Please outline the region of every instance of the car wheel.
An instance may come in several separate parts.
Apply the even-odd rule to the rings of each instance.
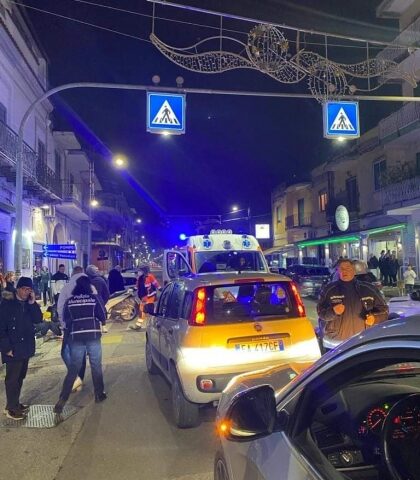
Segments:
[[[123,321],[130,321],[134,320],[137,315],[136,303],[132,301],[125,301],[120,311],[120,316]]]
[[[152,375],[155,375],[159,373],[159,370],[152,356],[152,350],[151,345],[148,339],[146,339],[145,352],[146,365],[148,373]]]
[[[185,398],[178,376],[174,367],[173,366],[171,373],[172,382],[171,391],[173,415],[176,425],[180,428],[191,428],[197,426],[199,422],[199,408],[198,404],[193,403]]]
[[[214,464],[214,480],[229,480],[229,476],[228,471],[225,460],[222,453],[220,451],[216,453]]]

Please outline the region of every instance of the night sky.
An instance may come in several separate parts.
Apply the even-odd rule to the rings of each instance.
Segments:
[[[66,103],[112,151],[124,153],[130,159],[130,174],[144,190],[115,173],[103,160],[98,160],[98,172],[105,184],[116,182],[116,188],[126,191],[130,202],[150,226],[159,224],[158,210],[167,214],[211,214],[227,212],[233,203],[251,207],[254,214],[270,212],[270,192],[278,183],[306,180],[311,169],[345,147],[335,145],[322,138],[322,108],[315,100],[254,98],[198,95],[187,95],[187,133],[183,136],[164,137],[146,133],[146,98],[143,92],[79,90],[61,94],[56,110],[62,115],[54,121],[57,128],[66,128],[65,118],[69,112]],[[151,43],[122,36],[28,9],[28,14],[49,61],[50,86],[79,81],[93,81],[150,85],[152,75],[159,74],[162,86],[176,87],[175,79],[179,74],[185,78],[184,87],[244,90],[308,92],[305,81],[296,87],[287,87],[257,72],[244,70],[215,75],[196,74],[176,66],[160,54]],[[292,2],[277,0],[260,1],[255,14],[264,14],[263,5],[282,14],[285,23],[323,29],[330,25],[346,34],[351,33],[384,40],[395,38],[396,22],[375,19],[375,9],[380,1],[354,0],[350,2],[331,0],[301,0],[296,8]],[[150,19],[127,13],[113,11],[71,0],[21,0],[23,4],[46,10],[147,39],[151,31],[152,23]],[[182,47],[211,35],[214,31],[199,27],[156,20],[155,33],[167,43]],[[159,5],[155,8],[157,15],[185,21],[217,26],[220,18]],[[362,132],[374,126],[381,117],[397,108],[399,104],[361,103]],[[142,13],[152,13],[152,4],[144,0],[90,0],[98,3]],[[362,61],[364,52],[360,49],[330,47],[330,55],[343,62]],[[245,31],[252,28],[252,24],[225,19],[224,27]],[[101,150],[85,132],[84,140],[92,149]],[[398,92],[392,85],[379,91],[384,94]],[[228,1],[241,13],[241,1]],[[307,41],[320,41],[320,37],[306,36]],[[212,0],[195,4],[211,4]]]

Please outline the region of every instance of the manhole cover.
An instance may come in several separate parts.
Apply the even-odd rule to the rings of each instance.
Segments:
[[[27,416],[25,419],[18,421],[7,418],[5,415],[0,419],[0,427],[13,428],[21,427],[32,428],[53,428],[67,419],[78,411],[77,408],[70,405],[66,405],[63,410],[62,414],[58,415],[53,412],[54,405],[31,405]]]

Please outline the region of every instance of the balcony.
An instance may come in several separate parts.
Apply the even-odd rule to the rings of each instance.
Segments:
[[[407,134],[418,127],[420,119],[420,104],[416,102],[406,104],[400,109],[379,122],[379,137],[381,141],[389,141]],[[408,138],[406,136],[404,140],[405,142]]]
[[[76,220],[83,221],[89,220],[88,200],[84,196],[82,190],[76,184],[65,181],[63,184],[62,191],[63,191],[61,204],[57,205],[56,209],[64,214],[65,214]]]
[[[61,199],[62,190],[60,180],[53,170],[48,166],[46,161],[39,158],[36,152],[24,142],[23,147],[23,160],[24,188],[30,193],[46,201],[57,200]],[[16,161],[18,150],[18,135],[4,123],[0,121],[0,176],[4,177],[10,182],[15,183],[16,177]]]
[[[381,190],[382,202],[383,208],[387,210],[389,214],[402,215],[408,215],[415,209],[420,209],[420,176],[413,176],[415,177],[405,179],[397,183],[387,185]]]
[[[298,228],[303,228],[310,227],[312,223],[312,217],[309,213],[309,215],[300,216],[297,214],[293,214],[295,215],[290,215],[285,218],[286,231],[287,230]]]

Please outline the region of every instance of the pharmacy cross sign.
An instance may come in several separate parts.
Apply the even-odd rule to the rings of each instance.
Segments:
[[[360,136],[359,113],[359,107],[358,102],[344,101],[330,101],[323,104],[324,134],[324,138],[357,138]]]
[[[181,134],[185,133],[185,95],[181,94],[147,92],[147,131],[153,133]]]

